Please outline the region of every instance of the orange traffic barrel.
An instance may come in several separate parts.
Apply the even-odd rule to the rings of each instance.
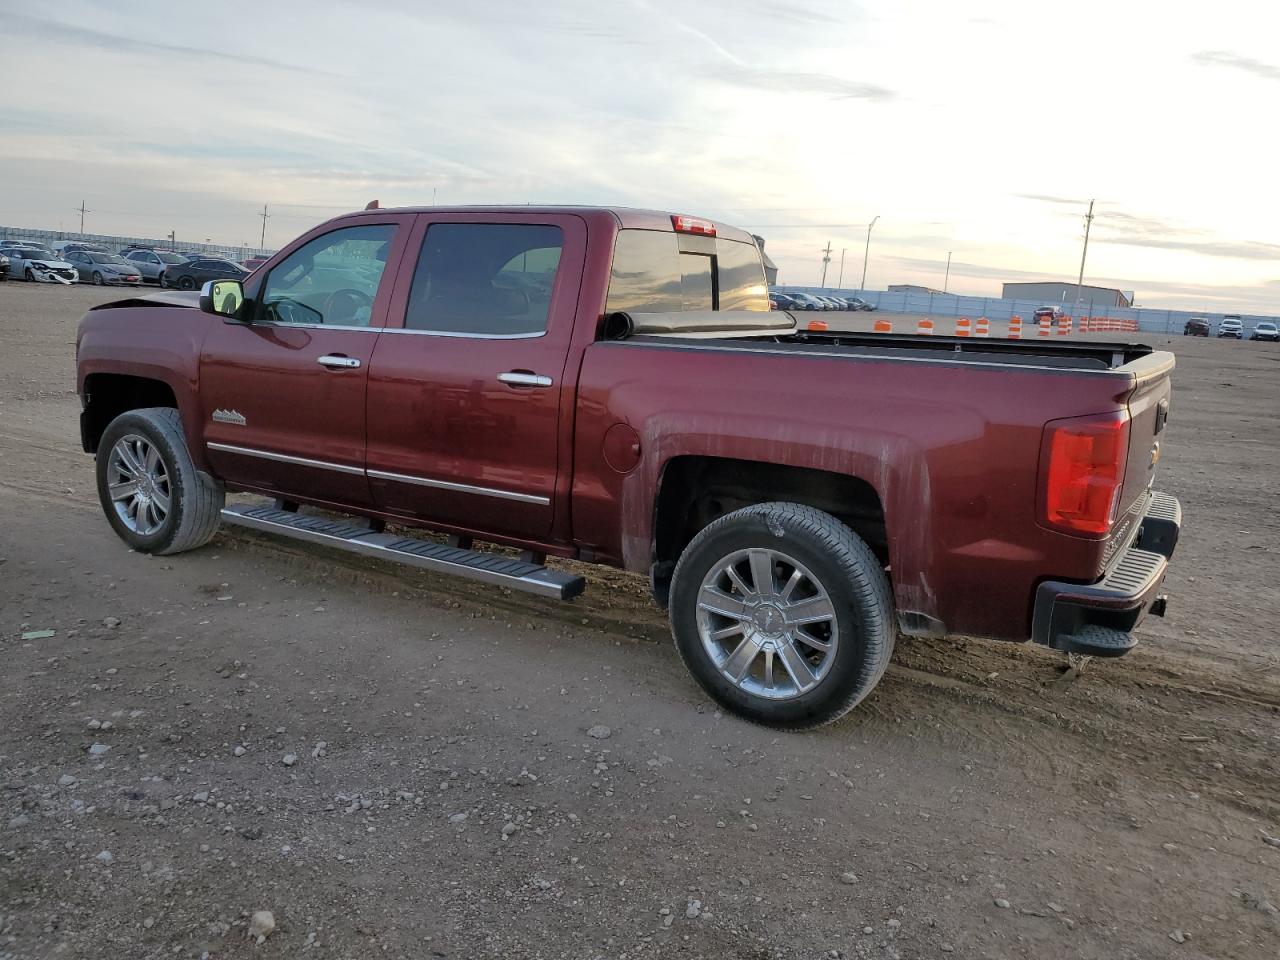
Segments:
[[[956,321],[955,335],[958,337],[969,337],[971,333],[971,322],[969,318],[965,317],[959,317]]]
[[[917,330],[917,334],[922,335],[934,335],[934,322],[929,318],[924,318],[918,321]]]
[[[892,321],[885,319],[878,319],[874,322],[873,331],[879,333],[892,333]]]
[[[989,319],[984,316],[977,319],[975,334],[978,337],[989,337]]]
[[[1012,315],[1008,323],[1007,337],[1011,339],[1021,339],[1022,319],[1019,315]]]

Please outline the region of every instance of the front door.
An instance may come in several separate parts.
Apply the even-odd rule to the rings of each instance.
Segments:
[[[365,473],[365,411],[369,366],[390,299],[393,269],[405,244],[412,216],[359,217],[325,226],[299,239],[255,287],[246,290],[246,317],[213,325],[201,352],[200,392],[207,459],[216,474],[232,484],[346,506],[367,506],[371,499]]]
[[[452,527],[479,530],[516,539],[538,540],[550,533],[556,489],[562,407],[572,401],[565,369],[585,253],[586,223],[573,215],[467,215],[440,214],[423,214],[414,231],[387,327],[376,346],[369,374],[368,476],[375,502],[385,510]]]

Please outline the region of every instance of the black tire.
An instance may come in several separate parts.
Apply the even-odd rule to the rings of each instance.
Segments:
[[[183,276],[178,279],[178,289],[189,291],[195,289],[195,281],[190,276]]]
[[[113,530],[132,548],[141,552],[164,555],[178,553],[197,548],[208,542],[217,531],[226,494],[222,484],[195,468],[188,451],[179,411],[168,406],[130,410],[115,418],[108,426],[100,440],[96,464],[97,486],[101,505]],[[169,482],[170,508],[165,518],[154,532],[144,535],[129,529],[117,513],[108,490],[108,463],[111,450],[120,439],[129,434],[140,435],[159,451]]]
[[[168,288],[169,284],[168,283],[167,276],[164,272],[158,275],[156,282],[159,286],[163,288]]]
[[[94,272],[92,276],[92,284],[96,286],[101,286],[105,284],[104,278],[100,272]]]
[[[670,597],[670,617],[675,644],[685,665],[710,696],[727,709],[757,724],[785,730],[804,730],[831,723],[852,709],[878,684],[890,661],[897,632],[890,582],[873,552],[852,530],[828,513],[796,503],[772,502],[743,508],[714,521],[697,534],[685,549],[674,572]],[[835,608],[840,637],[830,668],[813,689],[779,701],[747,692],[724,676],[702,643],[697,622],[697,602],[705,576],[725,558],[738,551],[761,547],[786,553],[809,569],[830,597]]]
[[[27,282],[37,282],[34,273],[31,267],[27,267],[24,273],[24,277]]]

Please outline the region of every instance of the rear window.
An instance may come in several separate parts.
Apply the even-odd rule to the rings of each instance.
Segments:
[[[616,244],[605,312],[666,313],[702,310],[769,310],[769,304],[761,257],[756,245],[722,238],[690,237],[672,232],[627,229],[619,231]]]

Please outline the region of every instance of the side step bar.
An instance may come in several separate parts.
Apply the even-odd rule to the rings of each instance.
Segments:
[[[560,600],[570,600],[580,595],[586,586],[584,578],[513,558],[461,548],[415,538],[402,537],[375,531],[363,520],[333,520],[303,515],[271,506],[237,505],[222,509],[221,518],[224,522],[439,572],[446,573]]]

